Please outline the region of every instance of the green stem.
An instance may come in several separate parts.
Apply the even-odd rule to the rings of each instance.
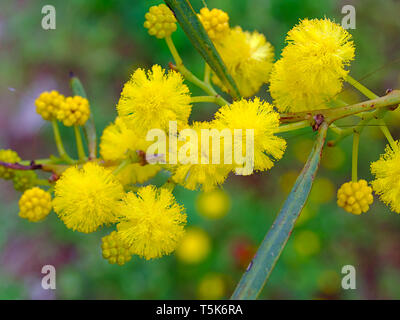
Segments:
[[[84,149],[81,135],[79,126],[74,126],[74,130],[76,141],[77,149],[80,162],[81,161],[86,161],[86,155]]]
[[[128,159],[124,159],[119,165],[113,172],[114,175],[116,176],[121,172],[130,164],[131,164],[131,162],[130,158],[126,158]]]
[[[275,132],[276,133],[280,133],[292,131],[307,127],[310,127],[310,123],[308,120],[305,120],[301,121],[285,125],[279,127]]]
[[[353,138],[352,160],[352,181],[357,183],[358,179],[357,175],[358,159],[359,144],[360,134],[356,132],[355,132]]]
[[[311,189],[316,173],[318,169],[325,140],[328,128],[328,123],[323,122],[313,148],[303,169],[277,217],[265,237],[252,261],[243,275],[232,296],[231,299],[256,299],[265,285],[289,238],[295,224],[305,204]]]
[[[191,103],[206,102],[217,103],[217,98],[214,96],[197,96],[195,97],[191,97]]]
[[[59,155],[62,159],[68,163],[73,163],[73,161],[69,156],[65,150],[64,147],[61,136],[59,131],[58,124],[56,120],[51,120],[52,124],[55,142],[58,150]]]
[[[175,68],[178,71],[189,81],[200,88],[209,95],[215,97],[217,101],[215,101],[218,105],[222,106],[230,104],[218,94],[211,85],[206,83],[207,82],[202,81],[193,74],[185,67],[181,58],[173,42],[171,36],[165,38],[168,47],[174,59],[176,65]]]
[[[346,81],[358,90],[368,98],[371,99],[376,99],[380,97],[374,93],[366,87],[349,75],[347,75],[347,76],[345,79]]]
[[[50,186],[52,185],[48,180],[44,179],[36,179],[35,182],[36,185],[45,186]]]
[[[385,136],[388,142],[392,148],[393,150],[396,146],[396,143],[392,136],[383,119],[381,119],[379,120],[380,128],[382,132]]]
[[[207,63],[205,61],[204,76],[204,81],[205,83],[210,85],[210,79],[211,69]]]

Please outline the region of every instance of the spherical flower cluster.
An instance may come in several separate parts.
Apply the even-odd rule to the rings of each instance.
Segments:
[[[110,264],[114,264],[123,265],[131,260],[132,256],[129,247],[124,244],[120,239],[116,231],[113,231],[108,235],[102,238],[102,245],[101,243],[102,253],[103,257],[108,260]]]
[[[219,219],[223,217],[227,214],[229,210],[231,205],[229,196],[224,190],[220,189],[216,189],[209,192],[200,193],[196,200],[196,208],[199,213],[203,216],[210,219]]]
[[[318,109],[322,109],[326,107],[325,103],[341,91],[343,78],[349,73],[346,68],[354,58],[355,47],[350,34],[342,27],[325,18],[321,20],[315,19],[311,20],[305,19],[288,33],[287,38],[288,45],[284,48],[281,59],[275,63],[270,80],[270,92],[279,111],[284,112],[288,111],[293,112]]]
[[[53,201],[54,210],[67,227],[80,232],[89,233],[97,230],[100,226],[116,222],[116,208],[124,193],[122,186],[115,176],[108,170],[94,163],[88,162],[82,168],[74,167],[67,169],[56,183],[55,188],[55,197]]]
[[[196,150],[193,160],[185,164],[180,163],[180,164],[172,168],[173,175],[172,176],[172,180],[190,190],[200,189],[206,192],[211,190],[225,182],[228,175],[232,169],[232,163],[226,164],[224,162],[224,143],[223,137],[221,137],[220,150],[220,164],[213,162],[213,152],[216,152],[212,148],[213,144],[209,142],[209,147],[208,154],[204,149],[206,145],[204,139],[197,139],[197,145],[194,144],[195,142],[184,140],[180,138],[181,144],[186,146],[180,146],[180,153],[184,147],[189,152]],[[201,130],[204,129],[212,129],[212,123],[206,122],[194,122],[189,128],[195,131],[198,137],[202,137]]]
[[[60,109],[61,104],[65,101],[65,96],[54,90],[50,92],[42,92],[35,102],[36,108],[36,112],[41,115],[43,119],[49,121],[57,119],[57,114]]]
[[[183,79],[181,74],[172,70],[165,74],[165,70],[155,64],[147,73],[142,69],[136,70],[130,79],[124,86],[120,99],[117,106],[118,114],[127,121],[128,126],[134,129],[141,135],[145,136],[150,129],[159,129],[168,131],[169,127],[169,121],[177,121],[178,125],[178,129],[187,123],[191,110],[189,88],[183,84]]]
[[[179,244],[176,250],[176,257],[182,262],[190,264],[194,264],[198,263],[202,261],[207,257],[210,252],[211,248],[211,241],[208,235],[203,229],[193,227],[188,229]]]
[[[171,192],[165,188],[158,189],[150,185],[139,189],[136,195],[131,192],[126,194],[120,207],[119,213],[120,219],[117,228],[119,237],[125,244],[131,248],[131,253],[141,256],[147,260],[160,257],[172,253],[176,248],[184,233],[184,226],[186,223],[186,215],[183,207],[177,204],[174,197]]]
[[[37,178],[37,174],[33,171],[28,171],[23,170],[19,171],[16,171],[14,175],[13,180],[14,189],[22,192],[35,186],[36,184]]]
[[[19,201],[19,207],[20,209],[19,216],[32,222],[37,222],[43,220],[50,212],[52,208],[51,197],[50,193],[43,190],[37,187],[35,187],[24,192]]]
[[[343,184],[340,188],[337,193],[337,204],[348,212],[358,215],[369,210],[369,206],[373,203],[372,189],[365,180],[360,180],[357,182],[348,182]]]
[[[84,125],[89,118],[90,114],[90,110],[89,103],[87,99],[80,96],[75,96],[71,97],[67,97],[64,102],[61,103],[59,111],[57,113],[57,120],[62,121],[65,126],[80,126]]]
[[[21,161],[21,159],[16,152],[10,149],[4,149],[0,150],[0,161],[2,162],[11,163],[15,163]],[[0,178],[6,179],[10,179],[14,178],[15,170],[0,165]]]
[[[215,116],[215,123],[218,128],[228,128],[232,130],[237,129],[242,129],[242,141],[234,141],[233,148],[240,154],[246,154],[247,144],[253,141],[247,142],[247,130],[253,130],[254,136],[254,152],[253,156],[254,164],[254,168],[244,168],[242,164],[236,163],[236,174],[249,175],[255,170],[262,171],[270,169],[274,164],[273,159],[277,160],[281,159],[286,148],[286,141],[274,135],[275,131],[279,126],[279,114],[273,110],[273,106],[268,103],[255,98],[254,100],[244,100],[236,101],[230,105],[227,105],[219,109]]]
[[[148,33],[153,36],[155,36],[160,39],[170,36],[177,29],[175,16],[171,10],[164,4],[159,5],[150,7],[149,12],[145,14],[146,22],[145,20],[144,27],[148,29]]]
[[[375,192],[386,205],[390,206],[391,210],[397,213],[400,213],[400,186],[399,182],[400,178],[400,144],[398,140],[391,146],[387,146],[385,152],[378,161],[371,163],[371,173],[376,177],[371,183],[372,187]]]
[[[262,85],[268,82],[273,64],[274,52],[272,45],[266,39],[264,35],[257,32],[251,33],[243,30],[239,27],[235,27],[228,32],[228,34],[215,43],[217,50],[225,64],[229,73],[233,78],[240,92],[243,97],[249,97],[257,93]],[[227,91],[226,87],[215,74],[211,80],[225,91]]]
[[[204,28],[207,32],[210,39],[218,41],[220,39],[229,32],[229,17],[227,13],[219,9],[215,8],[211,10],[205,7],[200,10],[200,14],[197,15],[202,24]]]

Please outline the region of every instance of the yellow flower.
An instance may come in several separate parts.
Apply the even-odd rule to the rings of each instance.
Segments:
[[[325,103],[341,91],[343,78],[348,74],[346,68],[354,58],[355,47],[348,32],[339,25],[334,23],[328,19],[314,20],[304,19],[288,33],[287,38],[288,45],[284,48],[281,59],[274,64],[270,82],[270,91],[279,111],[284,112],[288,111],[293,112],[326,108]]]
[[[52,206],[50,193],[43,190],[37,187],[34,187],[24,192],[19,201],[19,207],[20,209],[19,216],[28,220],[32,222],[37,222],[42,220],[47,217],[51,210]]]
[[[210,252],[211,248],[211,241],[207,233],[203,229],[193,227],[188,229],[183,237],[180,242],[176,250],[176,258],[185,263],[191,264],[195,264],[201,262],[207,257]]]
[[[65,126],[83,126],[89,118],[90,114],[90,110],[89,103],[87,99],[80,96],[76,96],[72,97],[67,97],[64,102],[60,103],[60,107],[57,113],[57,120],[62,121]]]
[[[263,84],[268,82],[273,63],[274,53],[273,47],[266,39],[264,35],[257,32],[251,33],[243,30],[239,27],[235,27],[229,31],[227,35],[215,43],[216,47],[230,74],[233,78],[240,92],[243,97],[249,97],[257,93],[260,88]],[[227,89],[215,74],[211,80],[225,91],[227,91]]]
[[[165,74],[165,70],[155,64],[146,74],[145,70],[141,69],[136,70],[130,79],[124,86],[117,108],[119,115],[126,120],[129,127],[134,128],[140,134],[146,135],[149,129],[159,129],[168,131],[169,125],[169,121],[177,121],[178,125],[178,129],[187,123],[191,110],[189,89],[183,82],[181,74],[172,70]]]
[[[55,185],[55,197],[53,204],[55,211],[68,228],[81,232],[88,233],[95,231],[102,225],[116,222],[116,208],[124,193],[122,186],[116,178],[110,171],[94,163],[89,162],[81,168],[75,167],[71,167],[65,171]]]
[[[220,141],[220,164],[213,163],[213,151],[216,152],[212,148],[213,145],[209,138],[209,149],[208,153],[202,151],[206,145],[205,139],[201,139],[201,129],[212,129],[210,122],[194,122],[190,128],[196,132],[198,138],[197,145],[192,144],[196,142],[190,140],[184,144],[189,145],[188,149],[197,150],[195,157],[192,162],[185,164],[180,163],[171,169],[173,173],[172,178],[175,182],[180,184],[190,190],[202,189],[202,191],[209,191],[221,184],[225,181],[229,173],[232,169],[232,164],[224,164],[224,157],[223,142]],[[180,146],[179,151],[184,150],[184,146]],[[192,163],[196,161],[198,163]]]
[[[145,151],[150,143],[136,134],[134,130],[130,129],[122,118],[117,117],[114,123],[110,124],[103,132],[100,144],[100,155],[106,160],[115,161],[125,159],[133,152],[141,151]],[[141,183],[145,182],[156,175],[161,170],[160,166],[151,164],[143,165],[137,163],[133,163],[124,168],[124,169],[116,175],[123,185]]]
[[[385,152],[378,161],[371,163],[371,173],[375,176],[375,180],[371,182],[373,190],[379,195],[381,200],[395,212],[400,214],[400,186],[399,182],[400,178],[400,145],[398,140],[391,148],[388,144],[385,150]]]
[[[211,10],[205,7],[200,10],[200,14],[197,15],[202,24],[204,28],[207,32],[210,39],[214,40],[218,40],[220,39],[229,32],[229,17],[227,13],[219,9],[215,8]]]
[[[373,203],[372,189],[365,180],[360,180],[357,182],[348,182],[343,184],[338,191],[337,196],[337,202],[338,206],[344,208],[347,212],[352,213],[358,215],[369,210],[369,206]]]
[[[198,298],[202,300],[215,300],[223,298],[226,293],[226,285],[223,277],[221,274],[213,273],[209,273],[201,279],[198,288]]]
[[[0,160],[1,162],[12,163],[16,163],[20,161],[21,161],[21,159],[16,152],[10,149],[1,149],[0,152]],[[15,170],[0,165],[0,178],[7,179],[7,180],[13,178],[15,173]]]
[[[153,36],[155,36],[160,39],[170,36],[177,29],[175,16],[171,10],[164,4],[159,5],[150,7],[149,12],[145,14],[146,21],[144,23],[144,27],[148,29],[148,33]]]
[[[219,219],[223,217],[227,214],[231,207],[230,198],[228,194],[224,190],[220,189],[217,189],[207,192],[200,193],[196,200],[196,208],[199,213],[203,216],[210,219]]]
[[[49,120],[49,121],[57,119],[57,114],[60,108],[60,106],[65,100],[65,96],[54,90],[50,92],[45,92],[41,93],[39,97],[35,101],[36,108],[36,112],[41,115],[44,120]]]
[[[131,253],[139,255],[147,260],[160,257],[169,254],[175,250],[184,233],[184,226],[186,223],[186,215],[183,207],[177,204],[172,192],[164,188],[156,189],[156,187],[149,185],[139,189],[136,195],[131,192],[126,194],[121,205],[119,210],[120,218],[117,228],[120,239],[131,248]]]
[[[113,231],[108,235],[102,238],[102,245],[101,243],[102,253],[103,257],[108,260],[110,264],[114,264],[123,265],[131,260],[132,255],[130,252],[130,248],[123,243],[120,239],[116,231]]]
[[[224,128],[228,128],[232,130],[237,129],[242,129],[242,138],[241,145],[235,141],[234,148],[242,148],[242,154],[246,154],[246,143],[247,129],[254,130],[254,169],[261,171],[268,170],[274,165],[273,160],[277,160],[281,159],[284,153],[286,146],[285,140],[274,135],[275,132],[279,125],[279,114],[273,110],[273,106],[268,103],[255,98],[254,100],[247,100],[243,99],[232,104],[221,107],[215,116],[215,123],[220,129]],[[236,168],[236,174],[248,175],[253,171],[246,168]]]

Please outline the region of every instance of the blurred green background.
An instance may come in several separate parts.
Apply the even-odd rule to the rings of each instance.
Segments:
[[[0,299],[172,299],[229,298],[256,248],[263,238],[302,167],[312,143],[313,133],[307,128],[299,133],[287,135],[288,149],[283,159],[269,172],[248,177],[231,176],[223,188],[231,201],[227,215],[218,219],[208,219],[202,211],[215,207],[218,200],[207,201],[198,197],[199,193],[177,188],[174,195],[186,207],[189,225],[205,230],[207,240],[193,251],[204,250],[204,258],[193,264],[173,255],[153,261],[146,261],[135,257],[125,266],[110,265],[101,255],[100,240],[110,229],[87,235],[67,230],[53,212],[44,222],[33,224],[18,217],[18,200],[21,194],[14,191],[10,182],[0,181]],[[171,58],[164,42],[149,36],[143,27],[144,15],[150,6],[162,1],[94,0],[45,1],[36,0],[0,1],[0,148],[13,148],[24,159],[44,158],[55,152],[50,125],[35,114],[34,99],[43,91],[55,89],[66,95],[70,94],[68,74],[71,70],[80,77],[86,88],[99,132],[116,117],[115,105],[123,84],[136,67],[148,67],[156,63],[166,67]],[[339,147],[327,149],[309,201],[261,297],[267,299],[375,299],[400,298],[400,217],[390,211],[376,198],[369,212],[360,216],[351,215],[336,206],[336,189],[351,178],[351,138],[347,138]],[[399,88],[400,28],[400,2],[395,0],[324,1],[306,0],[206,0],[209,8],[220,8],[229,13],[231,26],[240,25],[245,29],[262,31],[273,45],[277,58],[284,45],[285,34],[302,18],[331,18],[340,23],[342,18],[341,9],[345,4],[354,4],[357,14],[357,28],[351,31],[356,44],[356,60],[352,63],[351,74],[381,96],[387,88]],[[360,153],[359,176],[370,181],[369,163],[377,159],[384,149],[385,141],[379,131],[371,127],[362,134]],[[180,28],[172,37],[186,64],[195,74],[202,75],[203,64],[199,55],[192,47]],[[57,268],[57,290],[41,289],[41,267],[48,263]],[[47,4],[54,4],[57,14],[57,29],[46,31],[41,28],[41,8]],[[340,284],[343,265],[353,265],[357,272],[357,290],[343,290]],[[209,119],[217,108],[213,105],[199,104],[194,109],[192,119],[200,120]],[[70,153],[75,154],[73,131],[63,128],[62,133]],[[393,111],[387,118],[392,133],[397,137],[399,116]],[[366,99],[347,86],[343,95],[350,101]],[[197,11],[203,6],[201,0],[192,0],[193,5]],[[266,97],[265,86],[258,95]],[[193,87],[193,95],[201,93]]]

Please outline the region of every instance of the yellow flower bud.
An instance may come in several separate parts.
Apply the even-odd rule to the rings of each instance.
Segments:
[[[229,17],[227,13],[219,9],[215,9],[210,10],[207,8],[202,8],[198,17],[202,23],[209,36],[213,40],[217,40],[221,38],[226,35],[229,30]]]
[[[343,208],[348,212],[358,215],[369,210],[369,206],[373,203],[372,189],[365,180],[360,180],[357,182],[348,182],[343,184],[338,191],[337,196],[337,202],[338,206]]]
[[[43,220],[50,212],[52,208],[51,196],[49,192],[43,191],[45,190],[35,187],[24,192],[19,201],[19,209],[20,207],[19,217],[27,219],[32,222],[37,222]]]
[[[2,149],[4,150],[0,150],[0,161],[10,163],[15,163],[21,161],[21,159],[16,152],[10,149],[5,149],[7,150]],[[0,167],[0,178],[6,179],[10,179],[14,178],[15,170],[1,166]]]
[[[67,97],[63,103],[61,103],[60,108],[57,114],[57,119],[63,122],[64,126],[76,126],[80,125],[80,126],[84,125],[89,118],[90,114],[90,110],[89,103],[87,99],[80,96],[75,96],[73,97]]]
[[[161,4],[157,6],[152,6],[149,10],[149,12],[145,14],[146,21],[144,22],[144,26],[148,31],[149,34],[156,37],[160,39],[170,36],[177,29],[175,16],[171,10],[164,4]]]
[[[128,246],[122,242],[118,236],[117,232],[113,231],[108,235],[102,238],[102,245],[101,243],[102,253],[103,257],[108,260],[110,264],[114,264],[123,265],[131,260],[132,255]]]
[[[57,114],[60,108],[60,105],[65,101],[65,96],[54,90],[50,92],[44,92],[37,98],[35,102],[36,108],[36,112],[45,120],[51,121],[57,118]]]

